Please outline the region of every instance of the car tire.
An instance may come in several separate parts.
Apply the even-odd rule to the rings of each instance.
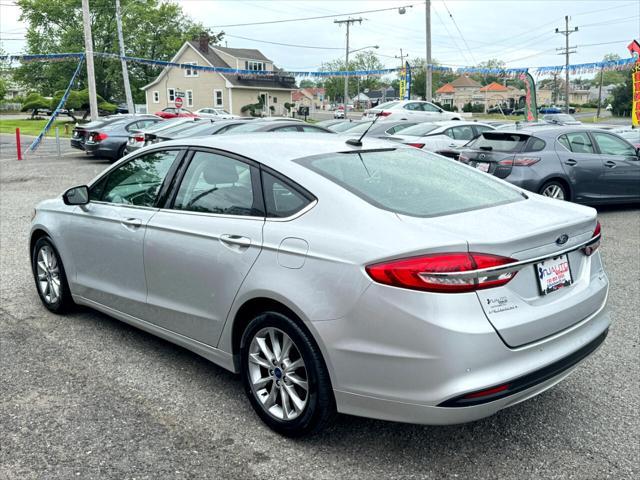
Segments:
[[[64,313],[70,310],[74,304],[68,284],[65,270],[59,254],[50,238],[45,236],[38,239],[33,248],[31,257],[32,265],[32,270],[38,294],[44,306],[49,310],[58,314]]]
[[[547,197],[554,198],[559,200],[563,200],[570,201],[570,195],[567,186],[563,183],[554,179],[543,184],[539,191],[540,194]]]
[[[320,351],[310,334],[285,314],[273,311],[262,313],[251,320],[243,334],[241,342],[241,374],[246,394],[259,417],[273,430],[288,437],[297,437],[318,432],[324,428],[332,421],[336,412],[335,401],[328,372]]]

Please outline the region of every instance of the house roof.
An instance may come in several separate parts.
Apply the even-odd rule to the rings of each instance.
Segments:
[[[241,87],[254,87],[284,89],[293,90],[295,81],[292,77],[290,81],[285,81],[282,76],[250,76],[225,73],[227,74],[219,74],[226,80],[234,86]],[[187,41],[170,61],[176,62],[185,49],[190,47],[198,53],[210,66],[222,68],[233,68],[228,64],[216,53],[215,49],[223,51],[232,55],[231,51],[246,52],[258,52],[260,59],[255,55],[256,59],[270,61],[265,57],[259,51],[250,49],[233,49],[209,45],[209,49],[205,52],[200,49],[197,41]],[[165,67],[155,80],[141,88],[145,90],[158,82],[168,71],[170,67]],[[281,71],[274,66],[275,73]],[[246,56],[242,58],[251,58]]]
[[[230,55],[237,58],[266,61],[271,61],[258,50],[256,49],[243,49],[223,47],[216,45],[214,48]]]
[[[437,94],[455,93],[455,88],[451,83],[447,83],[434,92]]]
[[[482,85],[481,84],[471,78],[467,76],[462,75],[451,82],[451,85],[456,88],[463,87],[479,87]]]
[[[496,82],[493,82],[485,86],[480,89],[480,92],[504,92],[510,90],[505,86]]]

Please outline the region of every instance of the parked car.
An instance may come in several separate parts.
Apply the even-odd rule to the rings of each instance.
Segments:
[[[637,129],[612,130],[611,132],[615,133],[619,136],[626,140],[630,143],[636,148],[640,148],[640,129],[636,128]]]
[[[555,106],[543,106],[539,108],[539,113],[548,114],[554,114],[565,113],[565,108],[562,106],[557,106],[553,105]],[[575,108],[573,107],[569,107],[569,113],[572,114],[576,112]]]
[[[336,108],[333,113],[333,118],[336,119],[342,119],[346,118],[344,108],[343,106],[340,106]]]
[[[135,131],[129,135],[125,149],[125,154],[127,154],[137,150],[145,146],[145,136],[147,135],[156,134],[163,130],[168,129],[187,122],[192,122],[194,119],[187,117],[177,117],[175,118],[162,121],[140,130]]]
[[[434,152],[463,146],[484,132],[494,130],[493,126],[487,124],[475,122],[451,121],[449,122],[427,123],[421,123],[402,130],[397,134],[392,136],[391,139],[418,148]]]
[[[220,108],[202,108],[195,111],[194,114],[200,117],[205,118],[211,118],[220,120],[223,119],[232,119],[237,118],[225,110]]]
[[[405,129],[416,124],[414,122],[402,121],[376,122],[373,126],[371,121],[365,121],[363,122],[352,122],[352,127],[340,133],[340,134],[345,135],[357,136],[367,131],[366,135],[368,136],[380,138],[388,138],[401,132]]]
[[[564,379],[604,342],[611,322],[606,305],[608,281],[599,252],[601,232],[594,209],[531,194],[454,161],[419,150],[368,138],[360,146],[348,145],[340,135],[251,134],[177,140],[141,150],[103,172],[87,186],[78,186],[36,206],[28,242],[37,293],[45,307],[58,314],[70,310],[74,303],[88,306],[191,350],[240,376],[247,397],[260,419],[283,435],[300,436],[319,430],[330,422],[335,412],[411,423],[446,424],[477,420],[539,394]]]
[[[302,122],[281,122],[250,122],[243,125],[237,126],[228,131],[224,132],[226,134],[238,134],[252,132],[276,132],[280,133],[291,132],[322,133],[333,133],[331,130]]]
[[[575,119],[575,118],[568,114],[560,113],[555,114],[549,114],[543,115],[542,120],[545,122],[558,125],[582,125],[582,122]]]
[[[522,116],[525,114],[525,110],[526,110],[523,106],[522,108],[518,108],[514,109],[511,113],[511,115],[516,116]]]
[[[580,127],[550,126],[507,131],[485,132],[460,152],[459,160],[530,191],[555,198],[588,204],[623,203],[640,201],[640,155],[637,149],[618,136],[607,131]]]
[[[167,107],[158,112],[154,114],[165,119],[169,119],[179,117],[197,117],[197,115],[188,110],[183,108]]]
[[[227,132],[232,129],[248,123],[246,120],[237,120],[221,120],[210,122],[193,122],[186,128],[176,132],[171,132],[163,133],[163,131],[157,132],[152,143],[156,143],[175,139],[195,137],[200,136],[219,135]]]
[[[145,133],[143,146],[147,146],[162,141],[157,137],[160,135],[164,137],[172,137],[191,128],[196,124],[210,124],[214,122],[210,119],[203,119],[196,117],[191,117],[187,118],[184,118],[185,121],[164,129],[151,133]]]
[[[328,129],[336,133],[340,133],[345,132],[362,124],[370,125],[371,121],[353,120],[349,119],[337,124],[331,125]]]
[[[400,101],[393,101],[384,103],[374,108],[366,110],[363,115],[363,119],[373,119],[377,116],[382,117],[377,121],[404,120],[419,122],[429,122],[453,120],[461,120],[462,117],[457,113],[453,112],[448,112],[430,102],[413,100],[404,100]]]
[[[494,106],[494,107],[489,108],[486,113],[492,114],[496,114],[511,115],[514,110],[513,108],[507,107]]]
[[[88,130],[86,140],[84,146],[86,153],[105,158],[115,161],[124,156],[129,136],[132,133],[143,129],[162,121],[162,119],[154,115],[136,115]]]
[[[85,143],[90,132],[101,127],[109,125],[111,123],[134,117],[132,115],[124,114],[117,114],[104,117],[101,117],[94,121],[89,122],[85,124],[79,124],[74,127],[70,141],[71,147],[82,150],[85,150]]]

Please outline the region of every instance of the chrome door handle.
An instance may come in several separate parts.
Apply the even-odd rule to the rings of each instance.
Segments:
[[[607,161],[604,163],[605,167],[609,168],[613,168],[617,165],[616,162],[612,161]]]
[[[228,234],[222,234],[220,237],[221,242],[227,244],[246,248],[251,245],[251,239],[243,236]]]
[[[132,228],[138,228],[143,225],[142,224],[142,220],[137,218],[125,218],[127,219],[122,219],[121,222],[124,226]]]
[[[578,162],[576,160],[572,159],[569,159],[564,162],[567,165],[571,166],[575,166]]]

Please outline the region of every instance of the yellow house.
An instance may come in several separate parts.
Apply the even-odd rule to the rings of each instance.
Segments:
[[[203,108],[222,108],[235,115],[244,115],[240,110],[245,105],[258,103],[258,98],[263,99],[263,116],[286,115],[285,103],[292,103],[291,94],[295,87],[295,79],[283,73],[267,58],[259,50],[228,48],[210,44],[208,36],[203,36],[196,40],[186,42],[170,61],[176,63],[257,71],[271,71],[274,75],[252,74],[232,74],[166,67],[154,81],[141,88],[145,91],[147,111],[151,113],[159,111],[167,107],[175,107],[175,98],[182,97],[183,108],[193,111]]]

